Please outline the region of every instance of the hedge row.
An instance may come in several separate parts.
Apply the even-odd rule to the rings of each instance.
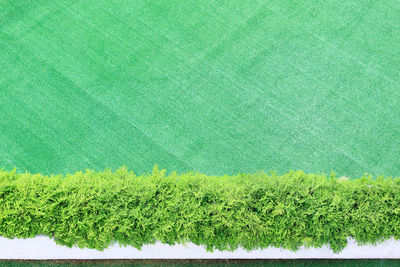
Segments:
[[[234,250],[240,246],[249,250],[273,246],[294,250],[303,245],[317,247],[327,244],[337,253],[346,246],[348,236],[354,238],[361,244],[379,242],[392,237],[400,239],[400,178],[373,178],[365,176],[354,180],[338,179],[334,174],[327,176],[294,171],[281,175],[261,173],[226,176],[208,176],[198,173],[168,174],[155,168],[152,173],[138,176],[124,168],[113,172],[109,171],[101,172],[87,171],[64,176],[60,175],[52,176],[0,171],[0,236],[11,238],[25,238],[43,235],[54,238],[58,244],[92,248],[102,250],[115,242],[140,248],[145,244],[151,244],[157,241],[169,244],[192,242],[198,245],[205,245],[208,250]]]

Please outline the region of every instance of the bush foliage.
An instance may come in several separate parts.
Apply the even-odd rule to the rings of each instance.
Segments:
[[[206,246],[208,250],[234,250],[240,246],[249,250],[273,246],[294,250],[303,245],[317,247],[327,244],[337,253],[346,246],[348,236],[362,244],[379,242],[392,237],[400,239],[400,179],[380,177],[376,179],[366,176],[353,180],[339,179],[333,174],[329,176],[293,171],[283,175],[260,173],[229,176],[207,176],[199,173],[167,174],[155,167],[152,173],[138,176],[124,168],[114,171],[97,172],[88,171],[67,175],[46,176],[42,175],[0,171],[0,236],[11,238],[25,238],[43,235],[54,238],[58,244],[92,248],[102,250],[115,242],[140,248],[145,244],[151,244],[159,241],[169,244],[190,242]]]

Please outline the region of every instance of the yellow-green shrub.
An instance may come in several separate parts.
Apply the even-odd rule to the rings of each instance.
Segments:
[[[26,174],[0,171],[0,236],[11,238],[24,238],[42,235],[54,238],[58,244],[103,249],[116,242],[122,245],[131,245],[137,248],[159,241],[170,244],[189,242],[205,246],[209,249],[233,250],[241,246],[249,250],[273,246],[295,250],[302,245],[319,247],[327,243],[336,253],[344,248],[349,236],[361,243],[375,243],[391,237],[398,239],[400,235],[400,178],[378,178],[364,177],[352,180],[340,180],[333,175],[328,176],[292,171],[283,175],[260,173],[229,176],[208,176],[198,173],[168,174],[155,168],[152,173],[139,176],[123,168],[116,171],[96,172],[92,171],[80,172],[70,175],[45,176],[38,174]]]

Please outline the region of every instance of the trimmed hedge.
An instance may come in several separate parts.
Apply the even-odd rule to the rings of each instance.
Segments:
[[[158,241],[169,244],[189,242],[206,246],[208,250],[234,250],[240,246],[249,250],[273,246],[294,250],[303,245],[317,247],[327,244],[337,253],[346,246],[348,236],[352,237],[362,244],[379,242],[392,237],[400,239],[400,178],[374,178],[365,176],[354,180],[339,179],[333,174],[329,176],[293,171],[283,175],[261,173],[218,177],[195,173],[178,174],[174,172],[168,175],[155,167],[152,173],[137,176],[125,168],[115,171],[96,172],[89,171],[66,175],[46,176],[35,174],[0,171],[0,236],[11,238],[25,238],[43,235],[54,238],[58,244],[92,248],[101,250],[116,242],[122,245],[131,245],[137,248]]]

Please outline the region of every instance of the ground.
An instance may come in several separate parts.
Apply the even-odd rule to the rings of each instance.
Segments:
[[[334,172],[353,178],[366,173],[400,176],[400,2],[388,0],[348,0],[320,1],[314,0],[256,1],[181,1],[175,0],[155,1],[59,1],[3,0],[0,4],[0,164],[7,169],[46,173],[67,173],[89,168],[97,170],[125,166],[139,173],[151,170],[154,163],[170,171],[196,170],[208,174],[230,174],[272,169],[281,173],[293,169],[302,169],[308,172]]]

